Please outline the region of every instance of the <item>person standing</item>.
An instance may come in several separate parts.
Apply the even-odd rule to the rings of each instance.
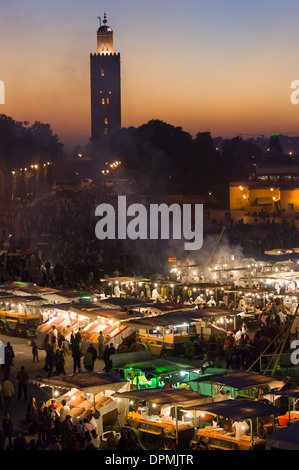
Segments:
[[[94,365],[97,357],[97,352],[95,348],[92,343],[91,343],[88,349],[91,353],[92,357],[92,370],[94,369]]]
[[[37,417],[38,425],[38,440],[45,442],[46,440],[46,431],[45,433],[46,427],[46,419],[44,411],[45,409],[45,404],[46,403],[42,402],[39,404]]]
[[[102,332],[101,330],[98,338],[98,342],[99,346],[98,345],[99,352],[98,350],[98,355],[100,359],[103,359],[104,345],[104,337]]]
[[[92,354],[89,347],[84,356],[83,362],[85,369],[89,372],[91,372],[93,369],[93,359]]]
[[[36,403],[35,397],[32,397],[32,398],[27,408],[26,418],[26,422],[28,426],[29,431],[31,434],[35,434],[38,426],[38,409]]]
[[[63,352],[62,350],[57,350],[56,353],[56,361],[55,365],[56,367],[56,371],[57,375],[64,374],[62,375],[66,375],[65,366],[65,361],[64,357]]]
[[[14,389],[12,382],[7,378],[5,378],[2,384],[2,391],[4,399],[4,404],[6,408],[9,408],[12,398],[15,392]]]
[[[38,353],[38,349],[36,344],[34,340],[32,340],[32,348],[33,362],[39,362]]]
[[[13,429],[13,425],[12,421],[8,412],[6,412],[4,417],[2,421],[2,428],[4,441],[3,442],[3,447],[5,444],[6,438],[8,439],[8,443],[11,450],[12,448],[12,439]]]
[[[78,368],[78,372],[81,372],[81,360],[82,354],[79,347],[75,346],[74,346],[72,351],[73,363],[73,373],[75,373]]]
[[[29,378],[24,366],[21,366],[21,368],[16,377],[18,381],[18,402],[21,398],[22,392],[23,392],[25,400],[27,400],[27,382]]]
[[[65,419],[61,424],[61,444],[62,450],[71,450],[71,443],[73,434],[73,426],[70,415],[67,415]]]
[[[48,377],[51,377],[54,365],[54,360],[55,358],[53,346],[51,345],[48,350],[46,356],[46,362],[45,367],[48,372]]]
[[[105,363],[105,367],[104,368],[105,372],[109,372],[111,370],[110,365],[110,358],[109,347],[107,344],[103,353],[103,358]]]
[[[13,450],[17,451],[21,451],[28,450],[28,446],[25,437],[19,432],[18,432],[16,437],[14,440]]]
[[[67,415],[70,415],[70,409],[65,399],[63,399],[62,402],[62,406],[60,410],[60,416],[59,418],[61,424],[64,420],[65,420]]]
[[[54,353],[58,347],[58,333],[57,329],[55,325],[53,325],[52,330],[49,335],[49,339],[50,343],[53,347]]]

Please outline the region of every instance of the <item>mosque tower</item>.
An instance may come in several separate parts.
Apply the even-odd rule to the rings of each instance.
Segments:
[[[109,142],[112,135],[121,128],[121,85],[120,62],[120,53],[114,53],[113,44],[113,31],[111,27],[107,25],[106,13],[104,14],[103,25],[99,16],[100,25],[97,31],[97,53],[90,55],[91,104],[91,132],[92,156],[95,163],[103,163],[107,158],[107,151]]]

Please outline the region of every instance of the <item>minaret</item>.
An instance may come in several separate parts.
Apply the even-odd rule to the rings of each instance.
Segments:
[[[107,152],[109,140],[113,134],[121,128],[121,89],[120,66],[120,53],[114,53],[113,46],[113,31],[111,27],[107,25],[106,13],[105,12],[102,26],[100,19],[100,26],[97,31],[97,54],[90,54],[91,102],[91,129],[92,155],[95,162],[100,164],[107,159]]]

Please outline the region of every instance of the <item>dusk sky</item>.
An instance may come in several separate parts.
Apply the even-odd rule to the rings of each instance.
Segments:
[[[187,0],[183,2],[175,0],[128,1],[114,0],[105,1],[93,0],[1,0],[0,31],[0,78],[6,85],[6,104],[0,106],[0,112],[21,121],[49,123],[66,147],[87,143],[90,136],[90,53],[96,53],[96,33],[99,23],[98,17],[107,14],[108,24],[114,30],[114,51],[121,54],[122,127],[138,126],[152,119],[159,119],[182,128],[194,136],[199,131],[210,131],[213,136],[233,137],[239,134],[262,134],[268,136],[275,132],[299,135],[299,105],[290,103],[291,81],[299,79],[299,30],[298,26],[299,4],[297,0]]]

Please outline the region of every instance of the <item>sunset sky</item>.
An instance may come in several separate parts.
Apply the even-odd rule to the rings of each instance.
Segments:
[[[6,104],[0,106],[0,112],[21,121],[49,123],[66,147],[87,143],[90,136],[90,53],[96,52],[96,32],[100,21],[96,18],[107,13],[108,24],[114,30],[114,51],[121,53],[122,95],[122,127],[138,126],[152,119],[159,119],[182,128],[193,135],[200,131],[210,131],[213,136],[232,137],[236,135],[252,133],[270,135],[274,132],[299,135],[299,106],[290,102],[290,83],[299,78],[299,30],[298,26],[299,2],[295,0],[184,0],[154,0],[148,1],[124,0],[1,0],[0,29],[0,78],[6,85]]]

